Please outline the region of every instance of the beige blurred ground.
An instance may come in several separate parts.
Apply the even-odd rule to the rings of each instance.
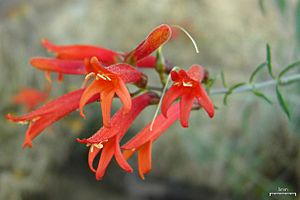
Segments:
[[[222,106],[220,95],[212,97],[219,108],[213,120],[208,119],[202,110],[192,114],[189,129],[183,129],[177,124],[154,145],[153,162],[153,170],[144,182],[138,181],[136,175],[126,175],[115,165],[110,166],[104,181],[100,183],[96,182],[86,163],[86,149],[75,142],[74,138],[91,134],[98,129],[99,113],[92,114],[92,109],[97,107],[90,106],[90,116],[87,121],[80,120],[77,113],[48,129],[35,140],[33,149],[22,150],[21,146],[26,127],[7,122],[4,118],[0,118],[0,199],[84,199],[88,198],[131,199],[177,199],[215,199],[261,199],[278,187],[287,187],[291,191],[300,191],[299,110],[299,85],[285,89],[292,112],[292,119],[289,123],[277,104],[273,87],[264,91],[274,100],[274,105],[269,105],[249,94],[238,94],[230,97],[228,106]],[[24,110],[15,108],[10,102],[11,96],[24,86],[32,86],[42,89],[45,81],[42,73],[30,67],[28,61],[30,57],[48,55],[39,44],[41,38],[47,38],[58,44],[87,43],[122,51],[129,51],[144,38],[152,28],[162,23],[177,24],[187,29],[197,42],[200,51],[197,55],[191,43],[183,33],[163,48],[166,58],[176,65],[187,67],[194,63],[202,64],[208,68],[212,76],[219,78],[219,72],[223,70],[229,83],[234,83],[247,80],[255,67],[265,59],[265,43],[271,43],[275,69],[276,73],[285,65],[299,59],[299,50],[296,49],[293,16],[296,0],[288,1],[286,12],[281,13],[273,0],[265,1],[266,14],[263,14],[258,5],[258,0],[213,0],[155,0],[151,1],[125,0],[40,1],[2,0],[0,4],[0,88],[1,94],[0,103],[1,115],[11,111],[23,114]],[[53,97],[58,96],[81,85],[82,77],[67,77],[63,84],[54,84]],[[153,117],[154,110],[149,108],[135,124],[132,133],[136,132]],[[218,81],[216,87],[222,86]]]

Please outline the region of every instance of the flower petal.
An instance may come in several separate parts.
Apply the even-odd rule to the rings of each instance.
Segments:
[[[183,127],[188,127],[188,121],[193,104],[194,100],[194,96],[190,94],[185,94],[181,96],[180,105],[180,122]]]
[[[174,101],[183,93],[183,89],[181,87],[173,86],[175,85],[171,86],[169,90],[166,93],[163,99],[161,109],[162,113],[165,117],[169,116],[166,114],[168,114],[168,110]]]
[[[99,153],[101,150],[101,149],[94,146],[91,146],[89,150],[88,157],[88,163],[89,167],[91,170],[92,171],[95,173],[96,173],[96,170],[93,165],[94,161],[96,157]]]
[[[45,115],[47,116],[38,119],[34,122],[32,122],[30,123],[25,135],[25,137],[22,148],[28,147],[32,148],[32,140],[36,137],[45,129],[53,123],[62,117],[64,116],[62,115],[57,115],[59,116],[51,115]]]
[[[110,119],[110,115],[112,103],[115,92],[113,91],[104,91],[102,92],[101,93],[101,103],[100,101],[102,111],[103,125],[106,127],[111,127]]]
[[[196,64],[192,65],[188,70],[187,73],[190,78],[196,81],[201,83],[203,79],[205,74],[205,70],[202,66]]]
[[[127,160],[133,156],[136,151],[134,150],[124,150],[123,153],[124,158]]]
[[[201,86],[200,85],[198,95],[196,97],[199,103],[205,110],[211,118],[214,116],[214,106],[210,98],[203,87]]]
[[[133,171],[133,170],[126,160],[121,151],[120,146],[118,140],[119,142],[119,138],[117,137],[115,145],[115,157],[117,162],[121,168],[127,172],[132,173]]]
[[[104,175],[107,168],[114,154],[115,146],[115,139],[111,139],[106,143],[104,145],[98,165],[96,172],[96,178],[97,180],[101,180]]]
[[[82,74],[86,74],[86,70],[84,66],[84,62],[79,60],[62,60],[53,58],[37,57],[33,57],[32,59],[31,57],[30,63],[32,66],[44,71],[55,72],[66,74],[78,74],[78,75]]]
[[[165,25],[167,24],[162,24],[154,29],[146,38],[146,39],[141,42],[134,50],[127,54],[125,61],[128,63],[134,63],[139,60],[149,55],[156,50],[166,42],[170,39],[172,31],[170,27],[171,26]]]
[[[45,39],[43,40],[42,41],[42,45],[47,49],[52,52],[56,53],[57,58],[61,59],[74,60],[83,60],[86,58],[90,58],[94,56],[98,58],[103,63],[106,65],[110,65],[116,63],[117,61],[117,56],[118,58],[121,54],[117,52],[107,49],[89,45],[69,45],[59,46],[52,43],[46,39]]]
[[[95,65],[92,65],[89,58],[85,58],[84,60],[84,64],[85,70],[88,72],[86,73],[90,73],[92,72],[97,73],[100,67]]]
[[[118,63],[120,64],[111,65],[105,68],[112,73],[116,74],[120,78],[125,82],[123,83],[135,83],[140,81],[143,75],[143,73],[142,73],[135,68],[130,65],[123,63]]]
[[[85,118],[85,116],[83,112],[83,108],[89,100],[89,99],[95,95],[100,93],[99,88],[99,82],[98,84],[97,80],[94,80],[84,91],[80,99],[79,106],[80,115],[84,118]]]
[[[140,177],[144,180],[145,179],[144,174],[146,174],[150,172],[152,167],[152,142],[151,140],[142,145],[138,151],[138,168]]]
[[[129,112],[131,108],[132,103],[130,94],[127,89],[125,85],[122,80],[119,80],[119,87],[116,91],[117,96],[119,97],[123,105],[124,113],[125,114]]]

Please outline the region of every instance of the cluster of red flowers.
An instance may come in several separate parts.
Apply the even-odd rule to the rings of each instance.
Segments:
[[[35,57],[30,60],[31,65],[45,72],[47,80],[51,81],[51,72],[58,72],[58,79],[62,80],[64,74],[85,75],[82,88],[66,94],[25,115],[19,116],[7,115],[7,119],[14,122],[25,123],[29,122],[23,147],[32,147],[32,140],[40,134],[44,129],[68,114],[79,109],[81,117],[85,118],[83,110],[85,105],[93,102],[100,101],[102,115],[103,127],[88,139],[77,139],[78,142],[85,144],[89,147],[88,160],[89,167],[96,175],[97,181],[102,178],[113,156],[121,168],[128,172],[133,171],[127,161],[134,153],[138,152],[138,168],[141,179],[151,170],[151,159],[152,143],[179,118],[182,127],[188,127],[188,120],[190,112],[193,107],[203,107],[211,118],[214,114],[214,106],[201,83],[207,78],[208,74],[202,66],[194,64],[186,72],[183,68],[177,71],[168,69],[158,61],[158,56],[150,55],[168,41],[172,35],[171,26],[163,24],[155,28],[133,51],[125,53],[114,51],[99,47],[86,45],[78,45],[60,46],[53,44],[47,40],[42,40],[42,45],[49,51],[55,54],[55,58]],[[161,115],[159,115],[134,137],[120,147],[120,142],[135,119],[149,105],[157,104],[162,99]],[[147,76],[138,69],[144,67],[157,69],[158,65],[164,68],[163,73],[170,74],[173,83],[164,96],[159,96],[158,92],[152,91],[147,85]],[[111,117],[112,99],[118,96],[123,106]],[[143,93],[130,94],[125,84],[135,84]],[[96,156],[100,156],[97,167],[93,164]],[[173,104],[179,97],[181,102]]]

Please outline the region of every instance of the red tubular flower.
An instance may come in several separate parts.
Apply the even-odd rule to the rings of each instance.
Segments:
[[[80,139],[76,140],[81,143],[87,144],[87,146],[90,146],[88,158],[88,163],[90,168],[96,175],[96,179],[98,180],[102,179],[107,168],[113,156],[114,156],[119,166],[127,172],[132,172],[132,169],[123,156],[120,149],[119,143],[135,119],[145,107],[158,100],[156,93],[146,93],[137,97],[132,100],[133,106],[131,110],[127,114],[123,114],[126,107],[123,107],[113,116],[112,121],[112,126],[109,128],[103,127],[92,136],[90,138],[81,140]],[[96,156],[100,154],[101,151],[101,154],[97,169],[94,168],[93,165]]]
[[[180,70],[179,72],[171,71],[171,77],[174,83],[166,93],[162,102],[162,113],[165,117],[169,116],[167,114],[169,108],[174,101],[179,97],[181,97],[180,104],[180,122],[183,127],[188,127],[188,121],[189,115],[193,105],[194,99],[195,98],[197,99],[199,104],[203,107],[210,117],[214,117],[214,106],[208,95],[203,87],[202,88],[201,82],[205,75],[205,69],[198,65],[192,65],[188,71]]]
[[[46,104],[40,108],[36,110],[22,116],[16,117],[10,114],[7,114],[6,118],[11,121],[15,122],[24,123],[30,122],[26,133],[24,142],[23,147],[27,146],[32,147],[32,140],[40,134],[45,128],[49,126],[63,117],[76,110],[79,106],[79,101],[85,89],[81,89],[64,95]],[[88,103],[94,102],[100,97],[96,95],[89,99]]]
[[[87,58],[85,61],[73,60],[62,60],[53,58],[35,57],[30,60],[30,62],[32,66],[44,71],[48,74],[45,74],[48,76],[50,72],[55,72],[61,74],[66,74],[85,75],[93,71],[87,70],[86,66],[88,63]],[[114,64],[104,68],[117,75],[126,83],[133,83],[141,85],[145,84],[143,74],[128,64],[122,63],[118,64]]]
[[[86,63],[86,68],[89,73],[86,78],[87,79],[93,75],[96,79],[87,87],[83,94],[81,98],[79,107],[81,116],[85,118],[85,116],[83,113],[83,108],[87,101],[93,96],[100,93],[100,101],[102,112],[103,123],[105,127],[110,127],[110,112],[113,98],[115,94],[119,97],[124,107],[124,114],[128,112],[131,108],[131,98],[129,93],[126,87],[124,82],[129,82],[129,81],[133,82],[137,81],[141,79],[141,73],[137,76],[132,75],[127,77],[128,79],[123,81],[121,77],[117,74],[113,73],[106,68],[100,64],[96,57],[93,57],[90,61]],[[129,65],[125,64],[119,64],[128,67],[132,69]]]
[[[138,61],[148,56],[169,40],[172,34],[171,27],[165,24],[162,24],[154,29],[146,38],[146,39],[141,42],[134,50],[128,53],[125,57],[125,62],[134,64]]]
[[[29,111],[36,107],[39,104],[43,102],[45,102],[48,97],[48,93],[36,90],[37,89],[28,88],[24,88],[16,95],[12,98],[13,103],[26,106],[27,110]]]
[[[122,147],[124,150],[123,154],[126,159],[129,159],[136,151],[138,154],[138,168],[140,177],[144,180],[144,174],[149,173],[152,167],[152,160],[151,156],[152,152],[152,143],[160,137],[164,132],[167,129],[179,118],[179,104],[177,103],[170,108],[170,114],[168,118],[166,118],[161,113],[155,120],[151,131],[151,122],[141,131],[133,138],[124,145]]]
[[[117,52],[103,48],[87,45],[71,45],[59,46],[52,43],[46,39],[42,39],[42,44],[48,51],[56,53],[55,54],[58,59],[75,60],[83,60],[87,58],[89,59],[92,57],[96,57],[105,65],[109,65],[114,64],[116,63],[118,58],[121,54]]]

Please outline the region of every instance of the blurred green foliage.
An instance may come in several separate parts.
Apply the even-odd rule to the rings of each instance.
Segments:
[[[250,93],[242,94],[232,94],[226,106],[222,106],[222,96],[214,96],[213,100],[219,108],[213,120],[208,119],[203,111],[192,112],[189,129],[182,129],[177,123],[154,144],[153,161],[153,170],[144,182],[137,181],[133,174],[126,175],[112,163],[103,182],[97,183],[86,164],[87,149],[75,142],[75,137],[86,137],[98,129],[100,113],[97,105],[87,106],[88,119],[84,121],[75,113],[45,131],[34,142],[32,150],[22,150],[21,147],[26,127],[8,123],[3,116],[0,120],[1,129],[0,140],[0,199],[81,199],[85,198],[140,199],[162,199],[169,194],[173,194],[180,190],[182,194],[188,194],[186,199],[199,199],[199,190],[205,199],[265,199],[270,191],[276,191],[277,187],[286,187],[291,191],[300,191],[300,149],[300,103],[299,99],[300,83],[281,88],[289,108],[291,118],[290,123],[282,112],[280,105],[263,103]],[[272,48],[272,72],[278,75],[288,64],[300,59],[297,41],[300,45],[300,0],[255,1],[251,0],[233,1],[225,0],[197,0],[185,1],[177,0],[147,1],[98,0],[72,1],[5,0],[0,2],[0,64],[1,68],[0,79],[1,100],[0,105],[2,116],[8,112],[22,114],[24,110],[11,104],[10,100],[13,95],[24,86],[33,86],[43,89],[45,81],[42,73],[30,67],[28,61],[31,56],[48,56],[47,52],[40,47],[39,40],[46,37],[58,44],[87,43],[124,51],[132,48],[155,26],[162,23],[178,24],[187,29],[198,43],[200,53],[196,55],[190,41],[179,33],[177,38],[164,47],[165,58],[174,64],[187,67],[194,63],[198,63],[208,68],[212,77],[218,77],[221,70],[226,74],[226,86],[246,81],[257,65],[266,58],[264,44],[269,43]],[[83,77],[67,76],[62,84],[54,83],[52,98],[80,87]],[[135,122],[129,134],[134,135],[153,117],[154,108],[149,108]],[[275,102],[276,98],[276,88],[267,88],[260,92]],[[269,74],[264,72],[254,76],[256,82],[270,79]],[[154,75],[149,78],[154,83],[159,83],[159,79]],[[222,82],[218,78],[215,83],[215,87],[222,87]],[[260,10],[258,2],[263,5],[264,13]],[[294,69],[285,75],[292,74],[299,69]]]

